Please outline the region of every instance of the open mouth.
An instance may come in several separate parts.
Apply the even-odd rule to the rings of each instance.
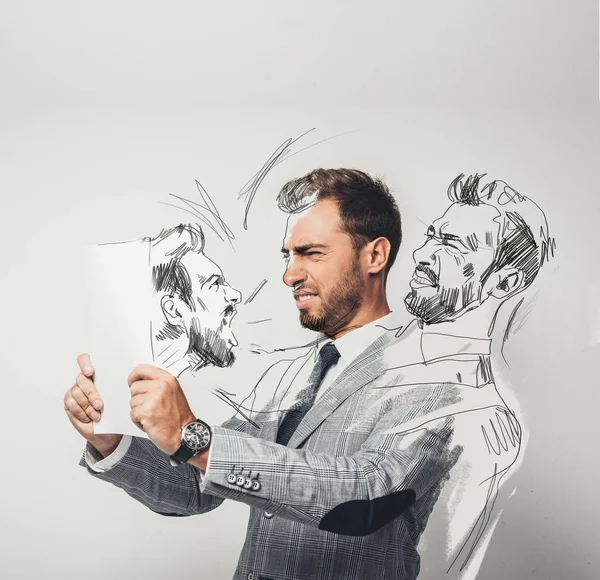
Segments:
[[[221,325],[221,331],[222,333],[226,328],[229,332],[229,336],[225,340],[232,346],[237,346],[238,342],[231,328],[232,320],[237,313],[236,309],[230,305],[226,307],[223,313],[223,317]]]
[[[410,285],[413,289],[425,287],[437,287],[437,277],[435,273],[429,269],[421,266],[418,266],[415,270],[412,278],[410,282]]]

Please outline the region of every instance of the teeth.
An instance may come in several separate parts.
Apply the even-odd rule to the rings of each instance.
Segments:
[[[424,276],[418,275],[420,274],[415,274],[414,278],[416,282],[423,283],[433,285],[430,279]]]
[[[303,296],[299,296],[298,299],[300,302],[304,302],[307,300],[308,300],[314,296],[312,295],[301,295]]]

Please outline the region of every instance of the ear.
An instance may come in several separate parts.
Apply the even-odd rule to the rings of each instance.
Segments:
[[[389,258],[391,245],[388,239],[384,237],[380,237],[367,244],[364,248],[367,262],[367,272],[371,274],[377,274],[384,270]]]
[[[486,286],[484,295],[493,296],[500,300],[504,300],[521,291],[524,286],[524,271],[513,267],[506,267],[491,275],[485,285]]]
[[[172,325],[177,326],[183,325],[184,323],[183,313],[186,311],[182,310],[185,306],[180,299],[166,294],[161,299],[160,303],[162,312],[167,322]]]

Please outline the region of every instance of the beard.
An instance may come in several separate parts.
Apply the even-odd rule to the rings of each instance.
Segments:
[[[318,332],[323,332],[329,335],[333,335],[340,331],[351,319],[353,314],[361,306],[365,285],[360,269],[360,264],[356,255],[351,265],[343,274],[336,285],[328,294],[318,294],[322,304],[319,313],[311,315],[308,310],[300,312],[299,318],[302,327]]]
[[[471,281],[459,287],[447,288],[443,286],[436,286],[437,292],[431,296],[424,296],[421,289],[412,289],[404,299],[405,306],[408,312],[426,324],[434,324],[454,320],[467,311],[475,307],[478,303],[478,297],[475,292],[475,282]]]
[[[223,325],[217,330],[206,328],[201,328],[198,321],[195,318],[191,323],[189,332],[190,340],[188,349],[188,353],[193,361],[197,361],[193,370],[209,364],[219,367],[231,367],[235,360],[235,355],[232,349],[232,345],[221,336]]]

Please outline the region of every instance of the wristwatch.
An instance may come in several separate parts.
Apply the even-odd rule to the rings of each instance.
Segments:
[[[196,455],[207,449],[210,445],[212,434],[210,427],[204,422],[199,419],[197,419],[181,427],[182,429],[181,444],[177,451],[170,456],[171,465],[175,466],[183,464]]]

